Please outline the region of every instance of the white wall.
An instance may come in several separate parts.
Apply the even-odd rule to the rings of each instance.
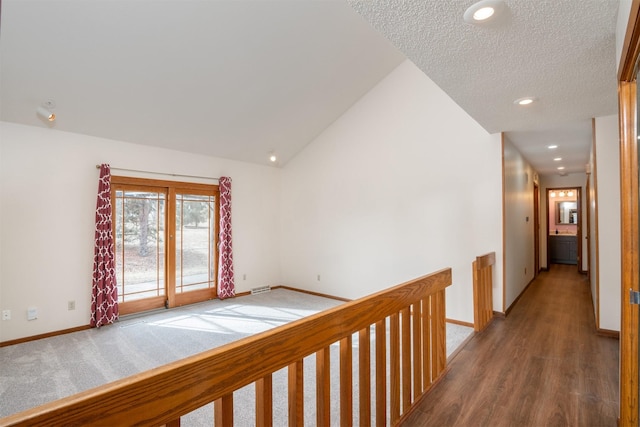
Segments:
[[[552,188],[580,188],[581,208],[582,217],[580,218],[582,229],[582,233],[577,240],[582,246],[581,271],[587,271],[589,267],[587,257],[588,243],[586,238],[587,234],[586,222],[587,206],[586,182],[587,178],[586,173],[574,173],[561,176],[557,174],[551,175],[542,175],[540,178],[540,192],[541,196],[540,205],[541,218],[540,231],[540,264],[542,268],[548,268],[547,261],[547,245],[548,241],[547,226],[548,219],[546,215],[547,209],[547,189]],[[556,224],[551,224],[549,232],[553,232]]]
[[[535,253],[534,226],[533,179],[535,171],[505,135],[503,152],[504,160],[504,194],[505,216],[505,304],[501,311],[506,311],[534,277],[535,261],[534,257]]]
[[[0,262],[0,309],[12,310],[12,321],[0,321],[0,342],[89,324],[90,294],[93,260],[94,225],[98,174],[95,164],[108,163],[115,167],[212,177],[227,176],[232,177],[234,240],[234,261],[237,291],[242,292],[258,286],[278,283],[280,277],[278,249],[280,170],[273,168],[69,133],[43,128],[0,123]],[[38,320],[26,321],[26,309],[31,306],[38,307]],[[76,311],[68,311],[66,303],[71,300],[76,301]],[[171,180],[175,178],[152,176]]]
[[[599,328],[616,331],[620,330],[621,263],[620,188],[619,145],[618,115],[596,118],[596,159],[597,165],[596,169],[598,232],[599,257],[598,261],[599,273]]]
[[[471,263],[477,256],[495,250],[498,261],[494,276],[494,294],[497,302],[502,300],[501,261],[501,158],[500,135],[489,135],[410,61],[405,61],[314,141],[284,168],[282,180],[282,235],[281,244],[283,281],[287,284],[318,292],[355,298],[446,267],[452,267],[454,285],[447,291],[447,317],[473,323]]]

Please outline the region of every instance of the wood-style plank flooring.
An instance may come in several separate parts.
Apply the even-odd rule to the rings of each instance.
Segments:
[[[549,271],[541,273],[525,292],[506,319],[496,318],[485,331],[475,335],[451,362],[448,374],[423,400],[404,422],[403,426],[603,426],[616,426],[618,409],[618,339],[596,336],[594,316],[587,277],[578,273],[576,266],[554,265]]]

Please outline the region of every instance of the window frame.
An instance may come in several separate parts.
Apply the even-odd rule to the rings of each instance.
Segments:
[[[164,222],[165,220],[164,263],[165,295],[118,303],[120,315],[130,314],[164,307],[169,308],[195,303],[217,298],[217,285],[219,250],[219,231],[220,197],[219,186],[214,184],[206,184],[178,181],[162,180],[122,176],[111,176],[111,199],[114,215],[116,203],[116,191],[136,189],[142,191],[164,192],[166,199]],[[215,201],[214,241],[212,250],[213,278],[213,286],[205,289],[176,293],[176,203],[177,199],[176,194],[202,195],[213,196]],[[114,246],[116,239],[116,221],[112,221],[112,230],[114,238]]]

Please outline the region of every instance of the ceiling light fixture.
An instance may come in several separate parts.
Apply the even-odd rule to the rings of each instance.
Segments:
[[[477,21],[482,21],[487,19],[494,15],[495,11],[495,9],[491,7],[484,7],[480,9],[479,9],[473,13],[473,19]]]
[[[556,197],[556,193],[559,197],[573,197],[575,193],[573,192],[575,191],[571,190],[561,189],[557,194],[555,190],[550,192],[549,195],[551,198]]]
[[[273,163],[275,163],[277,161],[277,157],[275,153],[271,152],[270,154],[269,152],[269,161]]]
[[[42,107],[38,107],[37,110],[37,114],[42,118],[50,122],[54,122],[56,117],[55,114],[47,110],[46,108]]]
[[[546,148],[553,150],[553,149],[557,149],[559,147],[556,145],[550,145]]]
[[[566,168],[563,166],[561,166],[556,169],[560,170],[564,170]]]
[[[41,106],[36,109],[37,115],[43,119],[49,122],[54,122],[56,118],[56,114],[51,111],[55,108],[55,102],[52,100],[46,100]]]
[[[466,23],[477,24],[487,22],[490,18],[492,20],[498,17],[505,6],[504,2],[501,0],[482,0],[469,7],[464,13],[463,18]]]
[[[552,160],[554,161],[560,161],[563,159],[561,157],[557,157]]]
[[[516,99],[514,102],[514,104],[518,105],[523,106],[529,105],[533,103],[538,99],[534,97],[524,97],[522,98]]]

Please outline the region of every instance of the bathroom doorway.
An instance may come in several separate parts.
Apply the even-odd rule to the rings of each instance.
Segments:
[[[547,264],[549,268],[554,264],[568,264],[577,266],[578,271],[582,271],[582,243],[581,187],[567,187],[563,188],[547,188]]]

